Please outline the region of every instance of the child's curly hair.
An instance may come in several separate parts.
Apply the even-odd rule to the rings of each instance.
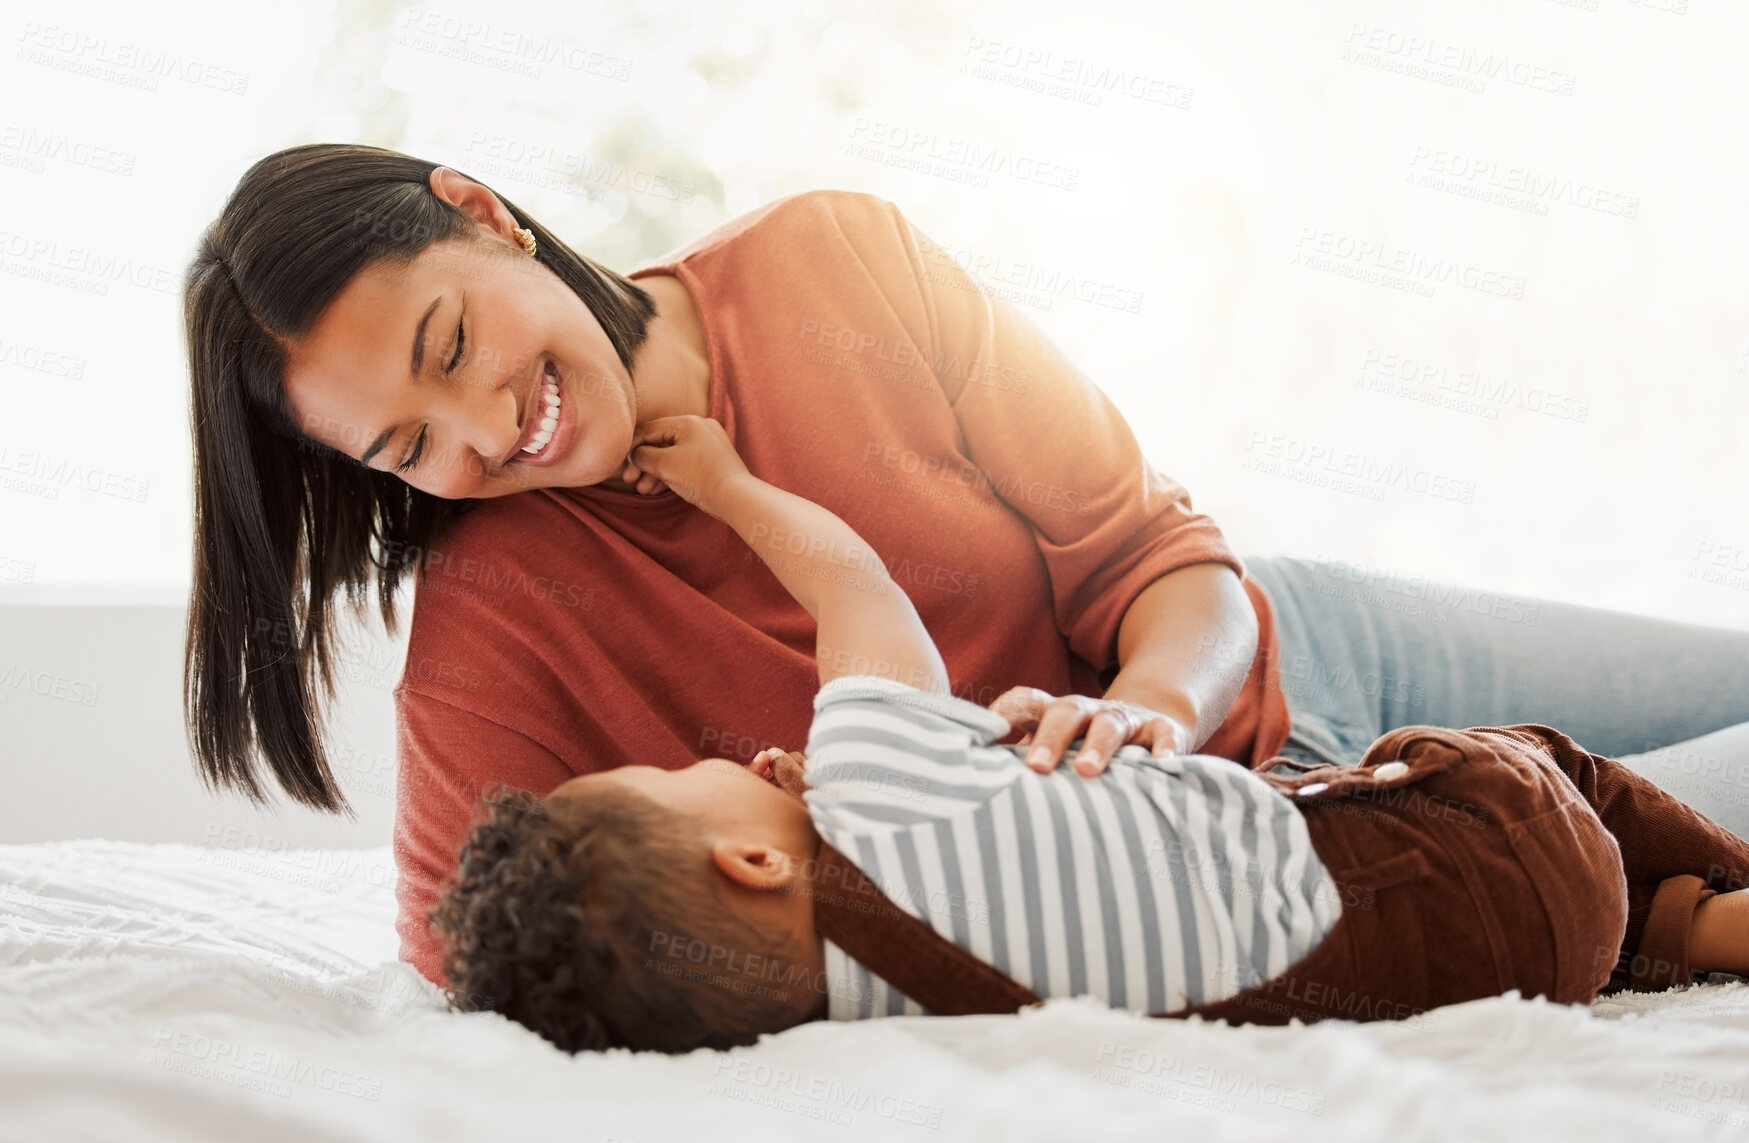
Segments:
[[[774,941],[740,920],[721,898],[708,847],[695,822],[629,790],[616,789],[550,803],[526,791],[496,786],[485,792],[454,873],[431,912],[432,925],[447,939],[443,968],[453,1009],[500,1011],[569,1052],[619,1047],[673,1052],[738,1046],[820,1015],[826,999],[786,938]]]

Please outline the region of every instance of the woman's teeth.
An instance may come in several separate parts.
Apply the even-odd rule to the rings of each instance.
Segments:
[[[538,454],[550,441],[557,426],[561,402],[559,387],[550,366],[544,375],[545,382],[542,396],[544,407],[538,429],[528,444],[523,447],[522,452],[532,455]]]

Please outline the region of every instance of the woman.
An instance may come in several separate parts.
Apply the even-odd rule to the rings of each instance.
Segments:
[[[1251,561],[1290,608],[1279,647],[1270,596],[1178,485],[1150,468],[1116,408],[1013,308],[991,299],[883,199],[842,192],[812,192],[773,202],[622,278],[578,255],[512,204],[454,170],[371,147],[315,145],[273,154],[249,170],[204,240],[186,287],[196,455],[196,562],[185,692],[196,756],[208,781],[262,797],[261,765],[297,800],[330,811],[344,806],[324,757],[318,700],[330,676],[333,603],[375,593],[386,618],[402,576],[417,568],[418,593],[400,687],[396,847],[403,955],[436,981],[439,957],[425,918],[483,787],[499,780],[543,794],[573,776],[636,761],[672,767],[804,741],[820,654],[808,616],[736,536],[628,463],[636,424],[689,412],[721,421],[751,471],[829,507],[866,538],[916,605],[962,696],[993,705],[1034,738],[1033,765],[1051,767],[1078,736],[1077,768],[1094,773],[1125,740],[1261,764],[1279,752],[1354,758],[1404,712],[1365,683],[1382,671],[1470,668],[1480,653],[1415,639],[1414,624],[1302,586],[1321,569],[1295,561]],[[1641,668],[1685,659],[1739,672],[1728,695],[1636,693],[1633,709],[1660,711],[1659,745],[1749,719],[1743,636],[1609,617],[1664,641]],[[1590,745],[1572,695],[1545,704],[1515,675],[1488,679]],[[1466,686],[1440,714],[1454,725],[1499,721],[1497,694]],[[853,577],[867,553],[833,555]],[[1469,646],[1491,647],[1503,632],[1481,630]],[[1558,611],[1589,631],[1595,613]]]

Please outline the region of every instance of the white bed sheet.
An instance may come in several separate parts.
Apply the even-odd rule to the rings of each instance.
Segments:
[[[1507,997],[1447,1008],[1410,1023],[1251,1029],[1134,1017],[1085,1002],[1056,1002],[1021,1016],[809,1025],[728,1054],[568,1056],[498,1015],[447,1013],[436,990],[395,957],[393,871],[389,850],[254,852],[244,837],[232,849],[90,841],[0,847],[0,1138],[61,1141],[558,1140],[804,1140],[1329,1139],[1749,1139],[1749,986],[1734,984],[1602,1000],[1587,1010]]]

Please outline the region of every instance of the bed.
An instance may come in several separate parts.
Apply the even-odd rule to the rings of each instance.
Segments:
[[[0,846],[0,1138],[61,1141],[566,1140],[1153,1139],[1587,1139],[1749,1138],[1749,985],[1721,982],[1656,996],[1605,997],[1586,1010],[1506,997],[1446,1008],[1405,1023],[1268,1029],[1142,1019],[1085,1002],[1055,1002],[1020,1016],[808,1025],[729,1054],[567,1056],[499,1015],[448,1013],[437,990],[396,957],[392,862],[389,850],[277,850],[243,834],[212,847],[96,841]]]

